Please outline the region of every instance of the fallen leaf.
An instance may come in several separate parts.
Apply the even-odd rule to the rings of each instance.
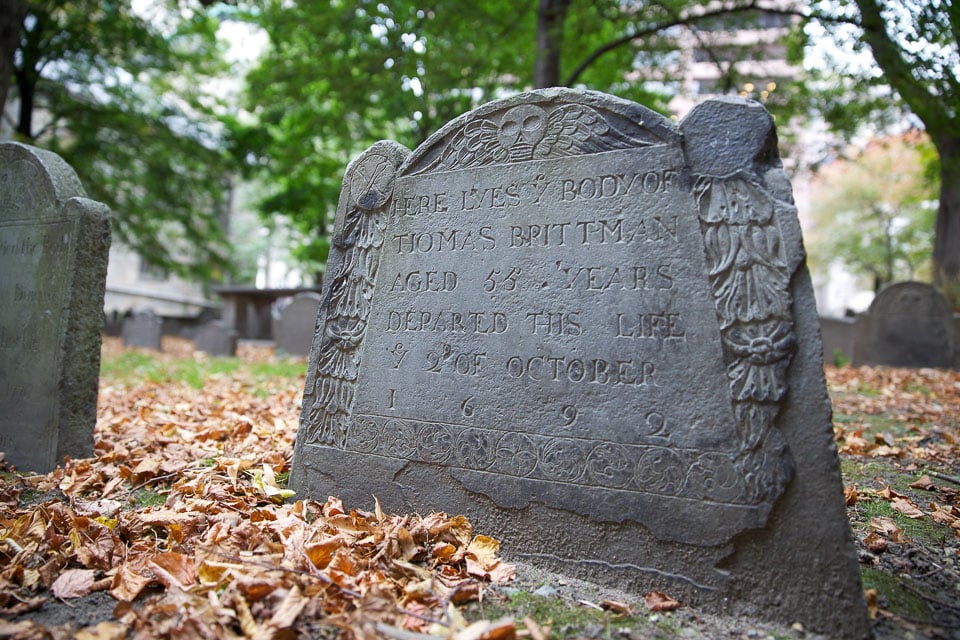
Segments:
[[[878,594],[877,589],[864,589],[864,595],[868,609],[868,615],[871,620],[875,620],[878,613]]]
[[[600,606],[605,610],[613,611],[613,612],[627,616],[633,615],[633,611],[629,604],[613,600],[605,599],[600,602]]]
[[[872,518],[869,523],[872,530],[884,536],[889,540],[897,544],[902,544],[907,542],[908,540],[900,528],[891,518],[881,516]]]
[[[654,612],[667,611],[672,611],[682,607],[682,603],[672,598],[665,593],[656,591],[648,592],[644,597],[647,609]]]
[[[153,572],[159,582],[169,589],[174,588],[186,590],[195,585],[197,575],[194,558],[175,552],[167,552],[158,554],[148,561],[147,565]]]
[[[935,488],[935,485],[928,475],[923,475],[915,481],[909,485],[912,488],[924,490],[931,490]]]
[[[53,594],[58,598],[65,599],[82,597],[88,595],[94,590],[95,577],[95,571],[91,569],[68,569],[60,574],[59,576],[50,587]]]
[[[896,498],[891,501],[891,507],[911,519],[918,519],[923,517],[924,513],[912,502],[904,498]]]
[[[856,485],[848,485],[844,487],[844,493],[845,503],[847,507],[852,506],[856,504],[858,497],[858,493]]]
[[[869,550],[874,553],[882,553],[888,550],[888,540],[875,531],[871,531],[864,539],[864,544],[867,548]]]
[[[75,640],[119,640],[126,637],[127,633],[127,625],[113,622],[103,621],[92,627],[88,627],[78,630],[74,636]]]

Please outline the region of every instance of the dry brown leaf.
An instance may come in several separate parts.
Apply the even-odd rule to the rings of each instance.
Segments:
[[[924,514],[914,503],[907,499],[903,498],[894,498],[890,504],[893,509],[901,513],[908,518],[915,519],[923,518]]]
[[[309,602],[309,599],[304,597],[295,585],[286,595],[269,620],[268,625],[274,629],[286,629],[292,626],[300,614]]]
[[[682,603],[672,598],[665,593],[657,591],[648,592],[644,597],[646,606],[649,610],[654,612],[667,611],[672,611],[682,607]]]
[[[935,488],[935,485],[928,475],[925,474],[909,485],[912,488],[924,490],[931,490]]]
[[[124,562],[118,569],[114,577],[110,590],[110,594],[117,600],[124,602],[132,602],[147,585],[154,581],[154,577],[143,575],[134,570],[130,563]]]
[[[119,640],[126,637],[127,633],[127,625],[114,622],[104,621],[92,627],[88,627],[78,630],[75,635],[75,640]]]
[[[852,506],[856,504],[858,497],[858,493],[856,485],[848,485],[844,487],[844,493],[845,503],[847,507]]]
[[[888,550],[888,540],[875,531],[871,531],[864,539],[864,544],[872,553],[882,553]]]
[[[629,604],[613,600],[605,599],[600,602],[601,608],[611,611],[615,613],[627,616],[633,615],[633,609]]]
[[[59,576],[50,587],[53,594],[58,598],[65,599],[82,597],[90,594],[94,590],[95,578],[95,571],[90,569],[68,569],[60,574]]]
[[[908,540],[900,528],[891,518],[882,516],[872,518],[869,523],[872,530],[885,537],[892,542],[899,544],[906,543]]]
[[[876,589],[864,589],[864,595],[867,605],[869,618],[872,620],[876,619],[879,610],[878,603],[878,593]]]
[[[194,586],[197,576],[195,563],[193,558],[176,552],[168,552],[155,555],[147,564],[154,574],[159,582],[169,589],[175,588],[186,590]]]

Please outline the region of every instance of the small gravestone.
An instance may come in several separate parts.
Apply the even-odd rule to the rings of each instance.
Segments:
[[[879,292],[867,311],[859,316],[856,323],[853,361],[854,365],[882,365],[904,367],[952,367],[956,348],[953,325],[953,313],[946,298],[932,285],[919,282],[900,282],[888,286]]]
[[[322,297],[317,293],[305,292],[296,295],[290,303],[284,308],[274,326],[276,349],[290,355],[305,356],[309,354],[318,318],[318,312]]]
[[[93,429],[95,425],[106,270],[110,241],[110,210],[103,204],[88,199],[74,171],[58,155],[17,143],[1,143],[0,148],[0,346],[0,449],[11,463],[23,470],[48,472],[67,456],[79,458],[93,455]]]
[[[226,356],[231,357],[236,355],[238,339],[237,333],[222,320],[211,320],[197,328],[194,337],[195,349],[213,356]]]
[[[863,637],[869,629],[845,507],[823,372],[818,320],[789,181],[780,165],[772,119],[759,103],[735,99],[708,101],[677,125],[643,106],[598,93],[555,89],[528,93],[485,105],[449,123],[413,152],[391,142],[379,142],[351,163],[345,174],[304,396],[291,476],[292,487],[310,497],[336,495],[361,508],[373,508],[371,494],[390,512],[441,510],[466,514],[480,529],[502,538],[506,556],[643,593],[655,589],[708,609],[793,623],[840,638]]]
[[[151,310],[147,309],[135,312],[124,319],[122,326],[122,341],[125,346],[132,347],[139,347],[158,351],[162,350],[162,319]]]

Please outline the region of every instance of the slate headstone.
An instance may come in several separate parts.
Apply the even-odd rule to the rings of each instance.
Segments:
[[[726,613],[753,615],[847,638],[863,637],[869,628],[844,502],[822,365],[818,320],[789,181],[780,163],[773,120],[759,103],[735,99],[708,101],[677,125],[641,105],[593,92],[553,89],[526,93],[483,106],[450,122],[414,151],[380,141],[351,163],[344,177],[291,472],[291,486],[308,497],[338,496],[360,508],[373,508],[371,494],[390,512],[441,510],[464,514],[481,530],[501,538],[507,557],[644,593],[660,589],[687,603]]]
[[[279,318],[274,324],[275,342],[277,350],[290,355],[305,356],[309,354],[318,318],[318,312],[321,301],[321,295],[310,292],[304,292],[296,295],[293,299],[282,311]]]
[[[236,355],[238,341],[237,332],[222,320],[210,320],[196,329],[194,336],[195,349],[213,356],[226,356],[231,357]]]
[[[9,141],[0,145],[0,342],[0,451],[20,469],[47,473],[67,456],[78,458],[92,456],[96,413],[105,281],[110,239],[110,212],[106,205],[87,199],[76,173],[56,154]]]
[[[158,351],[162,351],[162,319],[149,309],[137,311],[124,319],[122,326],[122,341],[125,346],[132,347],[139,347]]]
[[[882,365],[902,367],[952,367],[956,348],[953,327],[953,312],[945,296],[930,284],[910,281],[891,284],[881,290],[865,313],[858,316],[855,331],[853,365]]]

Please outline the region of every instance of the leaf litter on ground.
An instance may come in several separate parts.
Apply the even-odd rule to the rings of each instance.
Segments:
[[[105,373],[101,379],[94,458],[68,461],[48,475],[0,473],[0,638],[273,638],[320,637],[483,640],[550,637],[550,629],[529,617],[468,621],[460,611],[465,603],[482,601],[489,587],[512,580],[515,568],[500,559],[498,541],[475,531],[462,515],[386,515],[375,501],[372,512],[360,510],[331,497],[323,502],[298,499],[286,486],[307,362],[278,359],[271,349],[242,344],[239,360],[250,366],[208,362],[185,341],[164,338],[164,353],[131,352],[109,337],[104,342]],[[878,463],[868,477],[846,478],[845,497],[864,565],[887,571],[945,613],[942,620],[915,621],[893,607],[891,596],[865,584],[878,635],[939,638],[956,631],[950,603],[960,591],[956,537],[960,536],[958,492],[960,377],[957,372],[871,368],[826,368],[834,408],[836,439],[843,460]],[[21,614],[39,609],[52,598],[70,602],[102,591],[116,603],[111,619],[80,628],[70,624],[50,627]],[[687,611],[668,594],[651,592],[640,599],[653,620]],[[910,536],[909,523],[930,524],[940,536],[939,548]],[[638,608],[613,599],[593,607],[628,616]],[[301,374],[270,376],[273,370]]]
[[[486,586],[512,579],[514,567],[500,560],[498,541],[475,532],[466,517],[435,512],[426,516],[386,514],[377,506],[370,512],[351,508],[332,496],[324,502],[297,500],[282,482],[289,469],[304,377],[284,380],[265,395],[252,392],[263,383],[236,374],[210,377],[200,388],[178,381],[101,382],[94,459],[71,460],[46,475],[5,473],[0,488],[0,614],[7,617],[40,607],[47,598],[74,599],[104,590],[117,601],[114,620],[83,631],[88,637],[293,638],[297,619],[315,621],[358,638],[381,637],[390,629],[445,638],[505,638],[507,624],[470,625],[456,615],[456,605],[481,598]],[[45,630],[38,624],[0,621],[0,637],[71,637],[77,629]],[[176,353],[155,355],[158,359],[184,357]],[[108,339],[104,349],[118,348]]]

